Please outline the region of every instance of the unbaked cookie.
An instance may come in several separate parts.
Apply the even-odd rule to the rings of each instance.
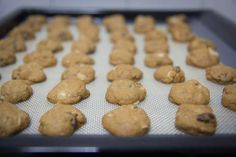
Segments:
[[[153,29],[155,30],[148,31],[145,35],[145,41],[151,41],[156,40],[161,41],[159,40],[163,41],[161,40],[166,41],[167,41],[167,35],[163,32],[157,29]]]
[[[142,77],[142,73],[143,74],[141,70],[131,65],[125,64],[121,64],[119,65],[118,65],[110,71],[107,75],[107,79],[110,81],[112,81],[122,79],[127,79],[135,81],[139,81]]]
[[[79,79],[72,78],[74,79],[69,79],[63,80],[59,83],[48,93],[47,98],[49,102],[54,103],[54,104],[59,103],[67,105],[72,105],[77,103],[83,99],[84,99],[90,96],[90,92],[86,89],[85,83]]]
[[[80,29],[79,36],[80,39],[84,37],[88,38],[89,39],[94,42],[98,42],[100,40],[99,35],[99,27],[98,27],[95,25],[88,25],[90,26],[86,26],[84,29]]]
[[[64,57],[62,60],[62,64],[64,67],[68,67],[74,65],[85,64],[92,65],[94,64],[94,60],[89,56],[85,54],[81,53],[76,53],[72,52],[70,53],[65,56]]]
[[[153,17],[149,15],[139,15],[135,18],[134,27],[135,31],[138,33],[147,33],[149,31],[154,29],[155,27],[155,21],[154,17]]]
[[[37,63],[35,62],[31,62],[33,63],[24,64],[18,67],[17,69],[13,70],[12,75],[12,79],[22,80],[26,80],[30,82],[31,83],[37,83],[42,82],[46,80],[46,76],[43,70],[43,67]]]
[[[187,23],[187,16],[184,14],[178,14],[170,16],[169,16],[166,21],[168,24],[168,26],[173,25],[180,23]]]
[[[202,47],[204,48],[195,49],[188,52],[186,60],[186,63],[193,66],[200,68],[206,68],[215,65],[219,64],[220,58],[219,60],[219,55],[216,51],[211,48],[210,48]]]
[[[108,88],[106,94],[106,99],[109,103],[121,105],[125,105],[136,104],[144,100],[146,95],[146,90],[142,84],[131,80],[124,79],[124,80],[114,80]]]
[[[95,78],[95,71],[90,65],[86,65],[80,64],[82,65],[77,65],[71,66],[63,72],[61,78],[62,80],[67,79],[76,78],[81,80],[87,84],[88,83],[92,82]]]
[[[176,118],[175,125],[177,129],[184,132],[188,134],[195,135],[210,135],[214,134],[216,130],[217,124],[216,118],[212,110],[209,105],[205,105],[187,104],[184,104],[180,105],[176,114]]]
[[[105,129],[113,135],[115,136],[124,137],[129,137],[142,136],[146,134],[149,131],[150,127],[150,120],[148,116],[144,110],[140,108],[138,108],[132,105],[125,105],[127,106],[122,106],[105,114],[102,119],[102,124]]]
[[[109,60],[110,64],[114,65],[123,64],[128,64],[133,65],[134,63],[134,54],[130,53],[128,50],[122,49],[113,49],[110,55],[109,56]]]
[[[46,51],[44,50],[48,51],[52,51],[53,53],[63,50],[63,48],[62,44],[60,40],[50,39],[45,39],[41,41],[37,44],[37,49],[40,51]]]
[[[193,104],[208,105],[210,100],[210,93],[208,89],[195,80],[190,80],[183,83],[177,83],[173,85],[170,91],[168,98],[171,102],[178,105],[185,104]]]
[[[222,64],[217,64],[219,65],[212,66],[206,69],[206,78],[211,81],[215,83],[222,84],[231,84],[236,83],[236,69],[233,68]]]
[[[53,108],[48,111],[42,116],[40,120],[39,129],[38,129],[41,134],[45,136],[69,136],[74,135],[72,134],[86,123],[86,118],[82,112],[76,108],[72,106],[57,104],[53,107]]]
[[[87,38],[81,38],[81,39],[77,41],[73,41],[71,48],[71,51],[75,52],[78,51],[79,53],[90,54],[95,52],[96,48],[96,44]]]
[[[119,31],[113,31],[110,36],[112,42],[115,43],[118,41],[123,40],[133,41],[131,42],[135,41],[134,40],[133,36],[127,31],[121,31],[117,30]]]
[[[93,17],[89,15],[84,15],[77,17],[76,22],[76,24],[78,28],[90,25],[93,25],[94,24]]]
[[[2,67],[12,64],[16,62],[16,56],[14,52],[6,50],[0,50],[0,67]]]
[[[8,102],[0,102],[0,137],[4,137],[14,135],[25,129],[29,126],[30,122],[30,119],[28,113],[20,109],[15,105]]]
[[[136,47],[134,42],[127,40],[119,40],[114,44],[113,49],[121,49],[128,50],[130,53],[135,54],[136,52]]]
[[[42,50],[44,51],[37,51],[30,53],[26,55],[25,55],[23,59],[24,63],[30,63],[35,62],[39,64],[40,65],[45,68],[47,67],[51,67],[56,65],[57,61],[55,57],[52,52],[47,50]]]
[[[26,40],[30,40],[35,38],[35,30],[33,30],[31,26],[21,25],[18,26],[14,28],[9,32],[8,37],[13,37],[13,38],[17,36],[19,36]]]
[[[176,83],[183,82],[185,81],[185,77],[184,73],[180,67],[179,66],[175,66],[167,65],[166,66],[162,66],[157,69],[154,74],[154,78],[159,81],[163,83],[169,84],[172,83]]]
[[[127,30],[127,28],[125,24],[125,19],[123,15],[119,14],[112,14],[114,15],[110,15],[104,18],[103,23],[107,29],[108,32],[111,32],[119,30]]]
[[[224,87],[223,91],[222,100],[222,105],[227,108],[231,110],[236,112],[236,86],[234,85],[231,85]]]
[[[7,101],[11,103],[16,103],[28,100],[32,95],[33,94],[33,90],[28,82],[24,80],[11,80],[6,82],[1,86],[0,87],[0,100],[5,101]]]
[[[70,23],[70,17],[65,15],[57,15],[53,17],[51,23],[63,23],[69,25]]]
[[[159,66],[168,65],[172,65],[173,63],[173,62],[169,56],[167,55],[169,54],[163,53],[156,53],[152,54],[147,54],[145,57],[144,61],[145,65],[151,68],[154,68]]]
[[[208,39],[200,37],[196,37],[191,41],[190,41],[188,45],[188,49],[189,51],[200,48],[205,47],[209,47],[213,49],[216,49],[216,46],[214,42]]]
[[[151,40],[153,41],[149,41],[145,42],[145,46],[144,48],[146,53],[168,53],[169,51],[169,47],[167,42],[163,40]]]
[[[1,40],[0,41],[0,49],[2,50],[11,51],[16,53],[17,52],[21,52],[26,50],[26,45],[24,39],[20,36],[17,36],[13,37],[8,37]]]
[[[47,21],[47,20],[46,16],[38,14],[34,14],[36,15],[31,15],[27,17],[26,21],[30,23],[34,23],[40,25],[42,25],[46,23]]]
[[[73,38],[73,36],[69,29],[67,28],[55,29],[55,28],[48,33],[48,38],[56,40],[67,41],[72,40]]]
[[[180,29],[173,29],[172,32],[172,36],[173,40],[180,42],[188,42],[192,40],[194,36],[191,30],[189,29],[184,29],[180,28],[182,29],[178,28]]]

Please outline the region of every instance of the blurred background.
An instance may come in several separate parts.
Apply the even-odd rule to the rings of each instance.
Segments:
[[[133,10],[137,9],[148,10],[208,10],[210,9],[215,11],[232,21],[236,24],[236,0],[36,0],[0,0],[0,18],[16,9],[29,7],[32,8],[42,8],[65,9],[74,9],[72,10],[81,9],[106,9],[113,10],[111,9],[128,10]]]

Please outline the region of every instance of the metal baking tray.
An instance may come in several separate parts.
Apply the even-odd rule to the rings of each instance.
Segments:
[[[108,64],[108,57],[111,48],[111,44],[109,45],[109,39],[105,36],[106,43],[98,46],[98,50],[93,58],[95,58],[95,68],[99,84],[92,83],[87,86],[90,91],[92,96],[91,100],[85,101],[81,104],[75,106],[87,113],[97,111],[99,112],[100,117],[94,117],[87,122],[91,124],[86,128],[82,128],[71,137],[64,137],[50,138],[44,137],[35,132],[37,131],[37,125],[35,125],[42,113],[46,112],[51,107],[45,98],[45,94],[59,81],[61,72],[63,71],[61,64],[61,59],[65,54],[56,54],[58,61],[57,70],[53,70],[56,76],[50,75],[51,68],[44,70],[49,77],[48,81],[50,85],[40,92],[44,94],[34,96],[34,98],[25,103],[23,108],[35,115],[30,119],[33,123],[30,127],[18,135],[8,138],[0,139],[0,153],[7,153],[56,152],[96,152],[100,153],[119,152],[151,152],[196,153],[200,153],[236,152],[236,114],[226,109],[222,112],[217,106],[212,107],[216,114],[220,125],[215,135],[206,137],[198,137],[186,135],[178,131],[174,127],[174,119],[177,106],[167,103],[167,96],[170,85],[166,89],[163,84],[155,82],[156,88],[165,88],[163,95],[161,94],[156,99],[148,100],[155,95],[153,90],[148,83],[148,98],[139,106],[149,113],[151,121],[155,121],[148,135],[143,137],[129,138],[123,138],[113,137],[102,130],[101,121],[101,117],[104,113],[118,107],[115,105],[108,106],[103,105],[104,109],[99,109],[99,105],[106,103],[105,99],[97,101],[95,97],[104,97],[105,91],[109,84],[106,80],[106,74],[113,67]],[[25,19],[28,15],[35,14],[43,14],[49,17],[59,14],[64,14],[73,17],[85,14],[89,14],[95,17],[97,23],[101,23],[101,20],[104,16],[116,13],[120,13],[125,16],[131,32],[133,20],[138,14],[146,14],[153,15],[158,21],[157,27],[164,30],[166,29],[164,22],[167,16],[179,13],[187,14],[194,33],[211,39],[217,44],[217,50],[219,51],[221,62],[236,68],[236,38],[235,25],[229,21],[212,11],[167,12],[153,11],[133,11],[85,10],[72,11],[45,9],[21,9],[14,12],[10,15],[0,20],[0,37],[4,37],[9,30]],[[146,68],[143,64],[144,57],[143,44],[143,38],[139,36],[135,37],[137,46],[141,54],[136,55],[136,64],[144,73],[145,80],[140,81],[145,85],[145,81],[154,81],[152,75],[155,70]],[[219,86],[215,87],[215,84],[207,82],[211,89],[212,103],[217,105],[222,108],[219,103],[223,86]],[[184,60],[178,59],[181,53],[177,51],[185,51],[186,44],[178,44],[169,42],[171,49],[175,49],[175,54],[170,56],[174,61],[177,60],[177,64],[183,64]],[[189,69],[183,69],[189,71],[194,70],[199,72],[193,74],[192,79],[198,79],[202,84],[204,76],[204,70],[189,67]],[[27,45],[27,53],[35,49],[31,41]],[[3,76],[7,73],[9,78],[11,67],[0,71]],[[47,36],[43,33],[39,33],[34,44],[41,39]],[[34,110],[30,105],[42,105],[42,110]],[[18,54],[18,66],[22,63],[21,57],[26,53]],[[70,42],[64,45],[65,52],[70,50]],[[104,72],[104,68],[99,66],[102,62],[106,62],[107,66]],[[153,103],[162,104],[159,108],[153,108]],[[158,113],[159,117],[153,114],[153,110],[157,110],[160,109]],[[100,35],[104,35],[105,30],[102,27]],[[40,84],[36,84],[34,88],[37,89]],[[156,123],[162,123],[161,127],[156,125]],[[98,87],[102,90],[95,92]],[[75,28],[71,28],[74,35]],[[163,109],[163,104],[168,109]],[[3,79],[0,83],[7,81]],[[87,110],[92,107],[94,110]],[[18,107],[22,108],[22,103]],[[203,77],[197,77],[201,74]],[[220,90],[215,93],[214,90]],[[105,53],[101,55],[97,53]],[[85,115],[89,117],[93,115]]]

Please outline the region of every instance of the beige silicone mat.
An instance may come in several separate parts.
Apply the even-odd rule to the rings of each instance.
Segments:
[[[147,90],[147,96],[145,100],[138,105],[146,111],[151,120],[151,128],[149,134],[156,135],[154,134],[165,135],[184,134],[175,129],[175,114],[177,110],[177,106],[168,102],[168,95],[171,85],[163,84],[154,80],[153,75],[155,69],[146,68],[143,61],[146,53],[143,51],[144,43],[143,36],[141,35],[135,34],[132,28],[132,24],[129,24],[130,31],[134,36],[138,51],[135,57],[135,65],[142,70],[144,74],[141,83],[143,83]],[[97,46],[95,54],[91,55],[95,60],[95,65],[93,66],[96,72],[96,78],[94,82],[90,83],[87,87],[91,92],[91,96],[87,99],[74,105],[86,115],[87,119],[87,123],[79,130],[74,133],[83,135],[88,134],[95,134],[99,135],[104,134],[108,134],[103,128],[101,122],[102,116],[107,112],[118,107],[117,105],[110,104],[106,102],[105,97],[106,90],[110,83],[106,79],[106,75],[112,68],[108,61],[108,58],[112,45],[109,40],[108,34],[103,26],[100,26],[100,41]],[[236,134],[236,113],[233,112],[221,106],[221,98],[223,86],[212,83],[206,80],[204,70],[191,67],[185,64],[185,61],[187,44],[176,43],[172,41],[170,35],[168,34],[170,50],[170,57],[174,60],[174,65],[179,66],[185,71],[186,80],[195,79],[199,81],[204,85],[209,88],[211,95],[210,104],[216,114],[218,125],[216,134]],[[20,134],[39,134],[38,130],[39,120],[44,113],[53,107],[53,104],[49,103],[46,98],[47,94],[60,80],[60,76],[64,69],[61,64],[62,57],[70,51],[71,42],[64,42],[64,50],[54,55],[57,57],[58,64],[54,67],[45,69],[47,79],[45,82],[33,85],[34,95],[27,101],[17,104],[17,106],[29,113],[31,120],[31,126]],[[36,39],[31,41],[27,42],[27,52],[17,53],[17,63],[0,69],[0,72],[2,76],[1,84],[10,79],[12,70],[22,64],[22,59],[25,54],[31,52],[39,41],[47,37],[46,26],[44,26],[41,31],[37,34]],[[78,33],[73,20],[70,28],[74,36],[74,39],[78,39]],[[166,32],[166,26],[163,24],[158,24],[158,28]],[[232,57],[236,58],[236,54],[234,53]],[[207,27],[202,29],[206,31]]]

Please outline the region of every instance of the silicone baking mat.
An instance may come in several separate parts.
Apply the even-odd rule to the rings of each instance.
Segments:
[[[170,135],[183,134],[183,133],[175,129],[175,115],[178,107],[168,101],[168,94],[172,85],[163,84],[157,81],[153,77],[154,69],[150,69],[144,65],[144,59],[145,55],[144,48],[144,36],[134,33],[132,22],[127,25],[135,38],[135,43],[137,47],[137,53],[135,56],[135,66],[141,69],[143,73],[143,78],[140,82],[146,87],[147,91],[146,99],[138,105],[146,111],[151,121],[151,128],[149,132],[150,135]],[[110,83],[106,78],[107,73],[114,67],[109,64],[109,55],[111,51],[112,45],[109,39],[109,35],[101,24],[100,19],[96,19],[100,28],[100,41],[97,45],[97,49],[95,53],[90,56],[95,60],[94,68],[96,72],[96,80],[86,86],[91,93],[90,97],[74,105],[74,106],[82,111],[87,118],[87,123],[82,128],[75,132],[75,134],[86,135],[94,134],[99,135],[108,134],[106,130],[103,129],[101,121],[104,114],[120,106],[117,105],[106,103],[105,96],[106,90]],[[222,107],[221,102],[222,91],[224,86],[218,85],[206,80],[205,75],[205,70],[196,68],[186,65],[185,61],[187,50],[187,44],[174,42],[171,38],[170,34],[168,34],[168,39],[170,50],[169,56],[173,59],[174,65],[179,66],[185,71],[186,80],[196,79],[210,90],[211,99],[210,100],[210,105],[213,109],[217,119],[218,124],[216,134],[236,134],[236,114],[226,108]],[[70,52],[71,42],[63,42],[64,50],[55,54],[58,64],[54,67],[44,69],[48,79],[42,83],[32,85],[34,94],[30,99],[24,102],[17,104],[21,109],[29,113],[31,120],[30,126],[18,135],[25,134],[39,134],[38,129],[40,117],[47,111],[53,107],[53,104],[49,103],[46,98],[48,93],[60,80],[61,74],[65,70],[61,63],[63,56]],[[46,24],[37,34],[35,39],[27,42],[27,52],[17,53],[17,62],[14,64],[0,69],[2,77],[0,84],[2,84],[6,81],[11,79],[11,71],[23,63],[22,59],[25,54],[33,51],[38,42],[47,37]],[[201,23],[193,20],[191,23],[193,30],[196,34],[210,38],[220,45],[219,51],[226,50],[229,56],[236,59],[236,54],[219,38]],[[74,39],[78,39],[79,35],[75,25],[75,20],[71,18],[71,24],[70,29],[73,34]],[[167,32],[167,26],[163,23],[157,24],[157,28]]]

